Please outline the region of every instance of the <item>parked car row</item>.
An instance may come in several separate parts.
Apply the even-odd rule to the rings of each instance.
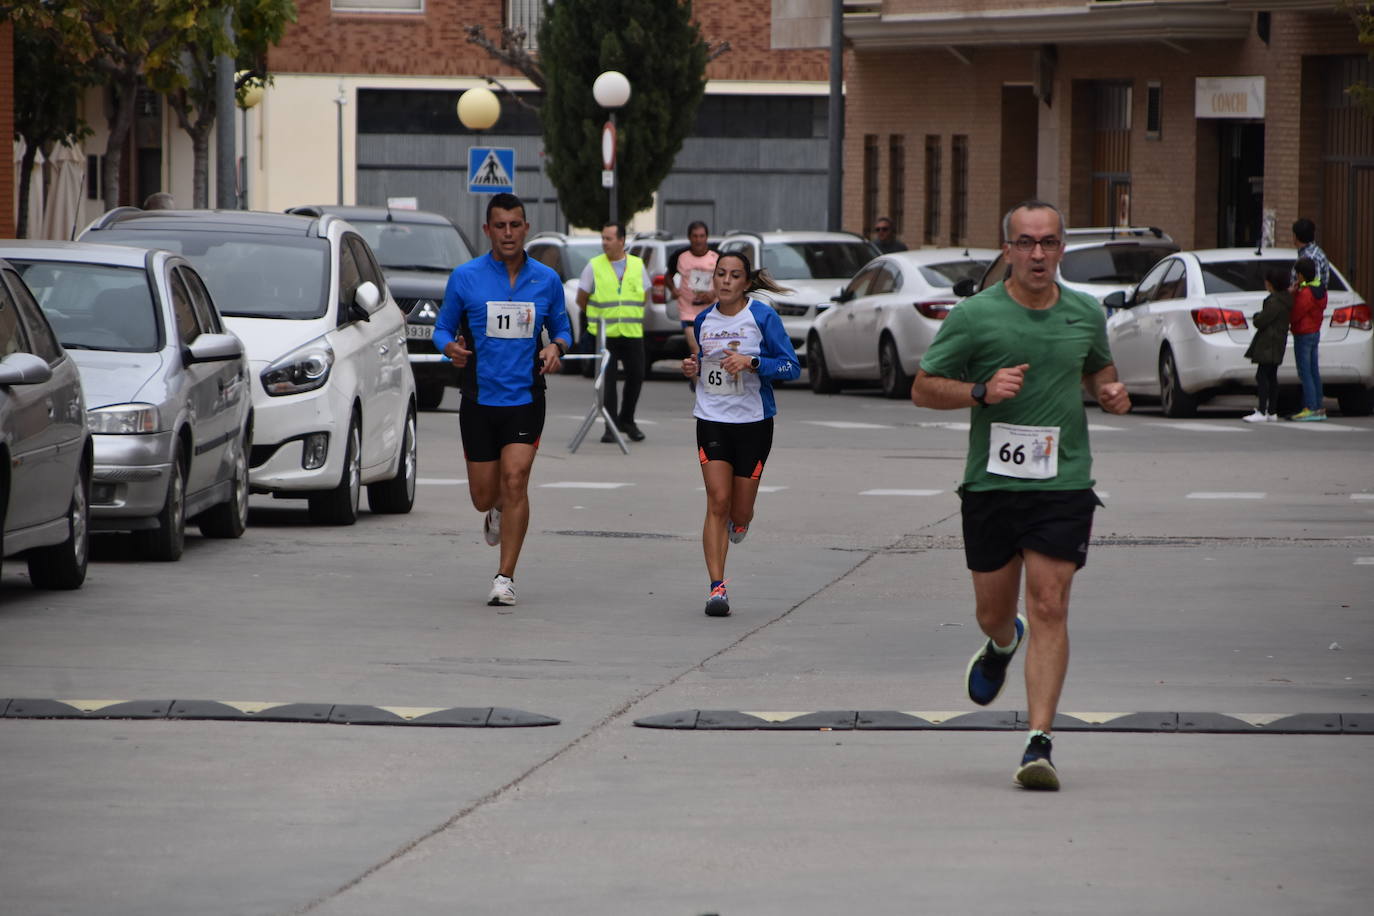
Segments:
[[[406,353],[406,322],[368,244],[354,227],[337,217],[226,211],[152,211],[120,207],[95,220],[76,243],[0,241],[5,287],[0,303],[0,413],[5,428],[0,473],[0,512],[5,556],[26,554],[35,585],[76,588],[83,581],[88,531],[129,531],[142,556],[171,561],[181,556],[188,519],[207,537],[237,538],[246,530],[249,491],[307,500],[310,517],[318,523],[351,524],[357,519],[364,485],[372,512],[405,514],[414,504],[418,453],[416,386]],[[47,505],[60,490],[63,506]]]

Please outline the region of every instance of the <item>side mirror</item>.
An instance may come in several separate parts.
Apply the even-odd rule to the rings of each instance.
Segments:
[[[208,362],[226,361],[241,358],[244,352],[242,343],[238,337],[232,334],[208,334],[200,334],[192,343],[183,350],[183,362],[187,365]]]
[[[35,355],[16,351],[0,362],[0,386],[39,384],[49,381],[52,377],[52,370],[45,360]]]
[[[1103,304],[1109,311],[1125,308],[1127,305],[1126,294],[1121,291],[1114,291],[1106,296],[1103,300]]]
[[[965,278],[960,280],[953,286],[952,291],[955,295],[965,298],[973,295],[977,292],[976,285],[976,281],[970,278]]]
[[[349,310],[350,319],[368,321],[381,302],[381,293],[375,283],[367,281],[358,286],[355,292],[353,303]]]
[[[848,302],[855,298],[851,290],[846,288],[840,290],[836,295],[831,297],[830,301],[834,302],[838,304],[843,304]]]

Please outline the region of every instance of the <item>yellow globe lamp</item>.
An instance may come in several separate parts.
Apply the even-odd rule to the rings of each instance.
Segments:
[[[479,131],[491,128],[498,120],[500,113],[500,102],[492,91],[483,87],[476,87],[463,92],[456,105],[457,114],[460,121],[466,128]]]

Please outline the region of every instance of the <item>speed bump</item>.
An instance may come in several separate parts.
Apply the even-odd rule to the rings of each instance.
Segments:
[[[907,731],[924,730],[967,731],[1026,730],[1029,720],[1026,711],[983,710],[967,712],[871,710],[848,711],[780,712],[716,710],[685,710],[643,717],[634,721],[637,727],[686,730],[820,730]],[[1091,731],[1125,733],[1149,733],[1278,734],[1303,735],[1330,734],[1374,734],[1374,714],[1345,713],[1263,714],[1226,714],[1211,712],[1069,712],[1055,716],[1054,731]]]
[[[525,727],[558,725],[560,719],[521,710],[498,707],[460,707],[450,708],[352,705],[344,704],[211,700],[156,700],[0,699],[0,716],[8,718],[81,719],[166,719],[220,721],[260,721],[284,723],[316,723],[445,727]]]

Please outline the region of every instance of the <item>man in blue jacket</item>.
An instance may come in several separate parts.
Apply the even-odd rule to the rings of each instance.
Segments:
[[[472,502],[478,511],[486,513],[484,533],[487,544],[500,547],[499,567],[488,596],[488,605],[515,605],[513,577],[529,521],[528,482],[545,419],[545,375],[556,373],[572,339],[562,286],[554,270],[528,258],[523,247],[528,231],[523,202],[513,194],[501,193],[489,200],[483,232],[491,242],[491,252],[454,269],[449,279],[433,337],[436,347],[460,369],[460,426]],[[541,347],[541,332],[546,329],[550,343]]]

